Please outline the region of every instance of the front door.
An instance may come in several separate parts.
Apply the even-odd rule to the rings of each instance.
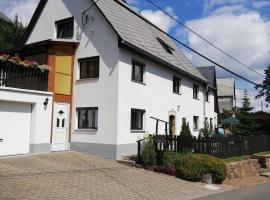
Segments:
[[[69,104],[61,103],[54,103],[53,129],[52,142],[52,151],[62,151],[67,150],[69,126]]]

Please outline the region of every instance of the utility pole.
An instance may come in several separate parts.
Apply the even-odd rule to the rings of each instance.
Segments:
[[[263,102],[261,100],[261,111],[263,112],[264,111],[263,108]]]

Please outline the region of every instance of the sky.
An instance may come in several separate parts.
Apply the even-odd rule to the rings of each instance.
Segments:
[[[231,55],[246,65],[257,71],[261,74],[264,74],[264,69],[270,65],[270,0],[165,0],[151,0],[165,10],[177,19],[212,43]],[[147,0],[127,0],[129,6],[139,12],[144,16],[169,34],[220,64],[233,71],[257,83],[262,83],[263,77],[244,67],[229,58],[193,34],[150,4]],[[25,25],[29,22],[39,0],[0,0],[0,11],[4,12],[8,17],[13,18],[16,13]],[[261,101],[254,98],[257,93],[252,85],[242,80],[236,79],[236,87],[241,89],[236,89],[237,97],[237,105],[241,105],[241,99],[243,95],[243,89],[248,89],[248,95],[250,96],[254,110],[261,110]],[[208,66],[212,64],[189,51],[178,45],[195,66]],[[232,78],[233,76],[221,69],[217,68],[217,74],[218,78]],[[270,112],[270,108],[265,107],[266,103],[263,101],[263,109]]]

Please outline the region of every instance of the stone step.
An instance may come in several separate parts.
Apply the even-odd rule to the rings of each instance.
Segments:
[[[264,168],[260,168],[259,170],[260,174],[266,173],[270,172],[270,169]]]
[[[267,173],[261,173],[260,175],[265,177],[270,178],[270,172],[265,172]]]
[[[136,162],[131,160],[117,160],[118,163],[130,166],[135,166]]]

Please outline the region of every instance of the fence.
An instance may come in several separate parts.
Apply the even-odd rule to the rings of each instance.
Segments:
[[[226,137],[196,138],[193,139],[193,152],[195,153],[206,154],[221,158],[226,158],[236,156],[240,156],[249,155],[260,152],[266,151],[270,151],[270,135],[259,135],[257,136],[248,136]],[[155,147],[156,151],[160,157],[166,151],[170,151],[179,152],[182,148],[180,138],[179,136],[173,136],[173,137],[162,135],[153,136],[153,143]],[[141,158],[141,153],[143,149],[143,145],[148,139],[138,140],[138,162]]]
[[[48,69],[43,72],[39,71],[41,70],[37,68],[30,68],[11,65],[7,65],[1,64],[0,67],[0,86],[11,87],[16,88],[33,90],[46,91],[48,90]]]

